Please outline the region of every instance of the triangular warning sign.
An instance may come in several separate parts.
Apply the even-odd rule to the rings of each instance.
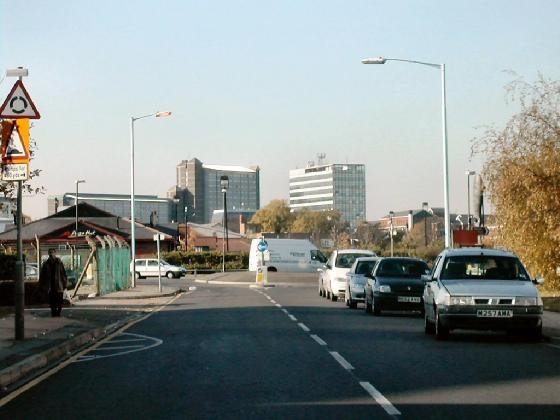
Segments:
[[[0,151],[3,163],[29,163],[29,119],[21,119],[23,120],[11,121],[2,121],[2,142]]]
[[[23,84],[22,80],[17,80],[0,109],[0,118],[7,118],[16,119],[20,118],[39,119],[40,115]]]

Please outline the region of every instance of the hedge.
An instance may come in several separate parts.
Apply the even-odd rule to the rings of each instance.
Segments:
[[[185,267],[189,270],[197,270],[220,271],[222,268],[223,253],[214,251],[210,252],[196,252],[172,251],[162,254],[162,258],[171,264]],[[249,257],[249,252],[237,253],[225,253],[225,270],[239,270],[248,269]]]

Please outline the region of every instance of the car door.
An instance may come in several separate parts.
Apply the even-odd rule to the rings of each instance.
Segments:
[[[146,276],[158,276],[159,271],[159,267],[158,260],[154,259],[149,259],[151,260],[147,260],[147,270]]]
[[[427,315],[430,320],[435,320],[435,310],[434,299],[437,294],[439,290],[440,285],[438,280],[442,269],[444,257],[439,255],[434,264],[434,266],[430,275],[430,280],[425,283],[424,294],[424,303],[425,311]]]
[[[373,268],[372,272],[365,276],[367,281],[366,280],[365,289],[365,301],[370,303],[373,299],[373,291],[375,284],[375,275],[377,271],[381,261],[381,259],[376,262],[376,263]],[[369,299],[367,298],[372,297]]]
[[[145,276],[146,272],[146,260],[142,259],[135,261],[135,272],[139,273],[140,276]]]

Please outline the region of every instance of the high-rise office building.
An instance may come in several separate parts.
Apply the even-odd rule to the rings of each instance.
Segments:
[[[245,215],[248,220],[260,207],[260,197],[259,166],[248,167],[204,164],[199,159],[194,159],[181,161],[176,168],[177,183],[175,196],[180,200],[180,210],[185,217],[184,209],[187,208],[187,216],[189,221],[200,223],[210,223],[215,212],[223,211],[223,195],[220,180],[222,176],[227,176],[229,181],[227,192],[227,210],[230,215]]]
[[[314,211],[327,210],[338,210],[351,227],[356,227],[358,222],[366,219],[365,172],[364,164],[327,164],[323,165],[314,165],[301,169],[294,169],[289,171],[289,206],[296,211],[302,208],[307,208]]]

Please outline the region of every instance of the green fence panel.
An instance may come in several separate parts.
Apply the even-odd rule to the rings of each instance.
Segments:
[[[116,291],[122,290],[131,287],[130,264],[131,258],[129,248],[116,248],[102,248],[97,250],[98,260],[98,282],[100,295],[102,295]]]

